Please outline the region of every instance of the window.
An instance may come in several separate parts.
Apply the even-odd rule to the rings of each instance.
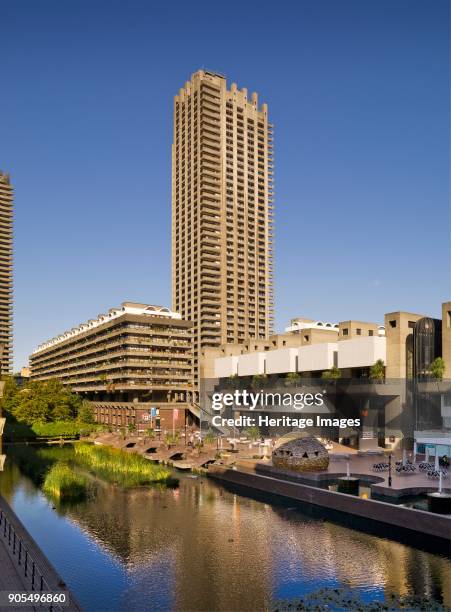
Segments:
[[[408,321],[408,326],[410,329],[414,329],[415,327],[415,322],[413,321]]]
[[[349,335],[349,331],[348,328],[344,328],[342,331],[342,335],[344,336],[348,336]]]
[[[447,327],[451,327],[451,311],[447,311],[447,315],[446,319],[447,323]]]
[[[397,326],[397,321],[395,320],[390,320],[389,323],[391,328],[396,328]]]
[[[309,336],[310,335],[306,334],[304,336],[304,341],[308,342],[309,340]]]
[[[357,328],[356,331],[356,335],[359,335],[360,336],[362,332],[362,329],[361,328]]]
[[[374,335],[374,331],[373,330],[369,330],[368,333],[369,336],[373,336]]]

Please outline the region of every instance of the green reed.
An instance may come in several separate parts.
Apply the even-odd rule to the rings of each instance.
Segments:
[[[109,447],[82,443],[76,443],[75,447],[75,464],[85,467],[98,476],[110,482],[124,486],[138,486],[152,483],[173,484],[174,480],[170,471],[163,467],[151,463],[140,455]]]
[[[59,500],[76,499],[86,496],[88,484],[86,478],[76,473],[65,463],[60,463],[56,463],[51,467],[46,476],[42,487],[44,492],[48,495]]]

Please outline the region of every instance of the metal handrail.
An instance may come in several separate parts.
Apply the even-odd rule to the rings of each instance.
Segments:
[[[0,536],[8,547],[13,556],[17,558],[17,565],[23,569],[23,576],[31,582],[31,590],[41,592],[46,591],[53,592],[38,564],[33,558],[31,554],[5,513],[3,509],[0,509]],[[52,612],[55,608],[63,610],[63,606],[57,605],[50,605],[48,609]]]

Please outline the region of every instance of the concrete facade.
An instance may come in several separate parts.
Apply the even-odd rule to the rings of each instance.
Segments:
[[[412,334],[416,322],[424,316],[424,315],[400,311],[385,314],[385,330],[387,342],[386,377],[389,379],[404,379],[406,376],[406,340],[408,335]]]
[[[338,368],[354,368],[371,367],[379,358],[386,364],[386,337],[366,336],[360,337],[356,336],[347,341],[342,341],[338,343]]]
[[[265,370],[267,374],[279,374],[297,371],[298,350],[295,348],[282,348],[270,351],[264,354],[265,360]]]
[[[199,380],[200,356],[202,349],[228,343],[243,343],[248,338],[264,339],[271,333],[273,315],[272,258],[273,186],[273,126],[269,123],[267,104],[259,106],[257,93],[248,96],[246,88],[239,90],[234,82],[228,90],[224,76],[199,69],[174,98],[174,122],[172,156],[172,281],[173,309],[193,323],[195,381]]]
[[[13,190],[9,175],[5,174],[0,171],[0,345],[2,350],[0,360],[0,374],[10,374],[12,367],[12,339],[13,317],[12,309],[13,299]]]
[[[193,393],[192,344],[191,324],[165,307],[129,302],[124,302],[120,308],[115,308],[40,345],[30,357],[31,379],[44,381],[56,378],[93,403],[97,421],[115,426],[134,425],[138,428],[150,425],[149,418],[152,409],[156,410],[155,419],[162,426],[164,422],[171,426],[182,427],[185,421],[185,411],[190,407]]]

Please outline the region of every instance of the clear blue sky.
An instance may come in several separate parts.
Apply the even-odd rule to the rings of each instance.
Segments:
[[[15,293],[15,367],[20,367],[37,344],[127,299],[170,305],[170,160],[172,97],[193,72],[202,67],[224,73],[229,81],[256,91],[268,104],[275,129],[276,241],[276,324],[279,331],[292,316],[303,315],[336,321],[351,318],[381,322],[384,312],[401,309],[438,315],[441,301],[451,299],[449,187],[449,6],[448,0],[309,0],[269,2],[153,2],[149,0],[0,0],[1,33],[0,168],[11,173],[16,192]]]

